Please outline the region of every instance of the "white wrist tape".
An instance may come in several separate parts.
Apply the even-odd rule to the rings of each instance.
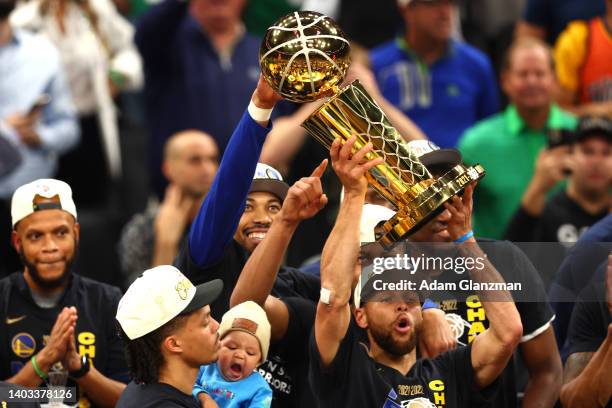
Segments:
[[[259,108],[254,104],[252,100],[251,100],[248,106],[248,111],[253,120],[254,120],[258,122],[266,122],[270,119],[271,115],[273,109],[265,109]]]
[[[320,295],[320,301],[321,303],[329,305],[330,303],[331,292],[330,290],[325,288],[321,288]]]

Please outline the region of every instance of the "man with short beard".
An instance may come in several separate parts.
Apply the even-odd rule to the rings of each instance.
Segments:
[[[482,302],[490,321],[489,329],[475,339],[472,344],[443,354],[434,359],[416,360],[416,335],[422,320],[419,298],[415,291],[380,291],[371,283],[372,278],[365,282],[352,319],[349,303],[352,285],[360,260],[359,224],[353,220],[360,219],[368,184],[364,175],[377,159],[364,163],[365,152],[360,151],[351,156],[354,139],[338,150],[336,140],[331,150],[334,169],[346,190],[335,225],[324,247],[321,264],[321,298],[318,303],[314,330],[310,345],[310,382],[321,407],[387,407],[416,406],[430,407],[444,403],[446,407],[473,406],[486,400],[495,389],[494,383],[508,362],[521,336],[522,325],[516,308],[506,290],[495,293],[495,301],[485,293]],[[446,228],[452,239],[464,238],[471,229],[472,187],[468,187],[462,199],[455,197],[447,208],[453,214]],[[498,272],[486,261],[486,266],[481,273],[469,273],[474,281],[503,282]],[[473,237],[466,237],[457,248],[468,256],[483,256]],[[358,328],[366,330],[369,342],[369,348],[361,346]]]
[[[112,406],[116,403],[128,379],[127,367],[123,356],[122,345],[110,316],[116,312],[121,293],[118,289],[80,276],[70,271],[78,248],[80,228],[70,186],[62,181],[51,179],[40,179],[18,188],[12,196],[11,210],[13,230],[12,241],[24,264],[23,270],[0,280],[0,379],[27,387],[37,387],[44,383],[77,387],[76,399],[82,404],[93,406]]]

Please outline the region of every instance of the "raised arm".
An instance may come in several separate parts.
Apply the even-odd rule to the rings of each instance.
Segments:
[[[213,183],[192,225],[189,235],[189,248],[192,259],[198,266],[203,267],[211,265],[221,257],[225,248],[231,241],[242,214],[260,153],[267,134],[270,129],[269,122],[255,122],[248,112],[245,112],[229,141]],[[263,109],[272,109],[279,98],[261,76],[257,86],[250,101],[258,108]]]
[[[472,344],[471,358],[476,383],[479,387],[483,388],[492,383],[500,374],[506,366],[522,336],[522,325],[519,313],[508,291],[497,290],[499,291],[477,291],[489,322],[489,328],[475,338]],[[448,229],[451,239],[455,240],[466,235],[471,230],[472,198],[475,185],[473,184],[466,188],[463,198],[455,197],[445,205],[452,215],[448,225]],[[472,236],[459,246],[462,256],[475,259],[479,257],[484,260],[485,267],[480,270],[476,268],[470,270],[470,278],[475,282],[504,282],[502,277],[488,260]]]
[[[150,8],[139,20],[136,30],[134,40],[139,51],[144,61],[147,71],[160,69],[167,66],[170,62],[168,58],[174,42],[176,33],[182,20],[188,11],[189,1],[169,0],[165,0],[160,3]]]
[[[356,139],[353,135],[342,147],[337,138],[329,149],[333,167],[344,188],[344,197],[334,226],[324,247],[321,260],[321,291],[329,293],[329,301],[320,300],[317,308],[315,324],[315,338],[322,365],[327,366],[334,360],[342,340],[346,334],[350,321],[349,300],[351,296],[352,283],[356,273],[360,242],[360,219],[367,189],[365,174],[369,169],[381,163],[381,158],[365,161],[367,153],[373,148],[369,143],[350,157]]]
[[[328,165],[325,159],[313,172],[309,177],[305,177],[298,181],[289,189],[281,210],[273,222],[264,239],[250,256],[241,273],[230,300],[231,307],[249,300],[255,301],[265,309],[272,327],[272,340],[278,340],[283,337],[287,328],[289,314],[284,303],[270,294],[289,243],[296,229],[301,221],[310,218],[319,212],[327,204],[327,197],[323,192],[320,178]]]

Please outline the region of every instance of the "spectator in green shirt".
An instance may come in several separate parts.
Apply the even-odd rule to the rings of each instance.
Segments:
[[[460,140],[458,146],[466,163],[481,163],[488,175],[480,182],[475,194],[474,228],[478,235],[498,239],[502,238],[506,226],[514,212],[518,208],[523,193],[534,173],[534,165],[539,152],[548,145],[548,131],[558,129],[575,129],[576,119],[570,114],[563,111],[552,102],[557,83],[554,72],[552,53],[548,45],[539,40],[531,38],[520,38],[509,48],[502,67],[501,86],[511,102],[505,111],[482,121],[466,131]]]

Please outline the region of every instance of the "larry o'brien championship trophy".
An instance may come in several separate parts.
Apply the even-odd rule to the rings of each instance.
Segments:
[[[267,30],[260,51],[260,63],[262,74],[275,91],[288,100],[295,102],[308,102],[329,96],[329,100],[301,125],[329,150],[334,139],[339,138],[345,141],[354,135],[358,136],[354,148],[359,149],[369,142],[373,143],[373,149],[365,158],[370,159],[382,157],[384,162],[368,171],[367,179],[376,191],[397,207],[397,214],[383,225],[384,234],[379,241],[386,249],[417,230],[443,209],[443,203],[456,194],[460,194],[469,183],[484,176],[484,169],[479,165],[469,167],[459,164],[436,180],[410,149],[396,129],[390,123],[381,109],[357,80],[342,89],[340,87],[350,63],[350,49],[348,41],[339,27],[332,19],[317,12],[304,11],[291,13],[283,17]]]

